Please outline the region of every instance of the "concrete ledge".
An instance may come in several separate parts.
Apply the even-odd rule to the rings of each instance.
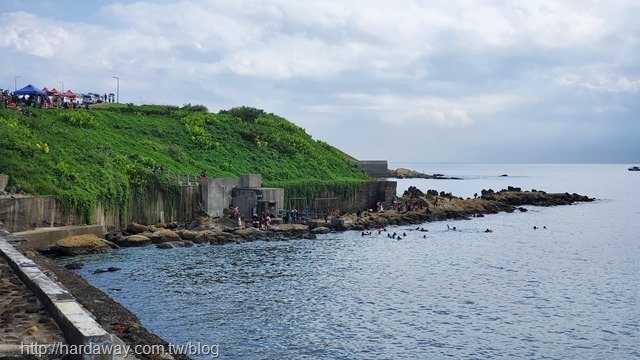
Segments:
[[[33,291],[40,302],[56,322],[70,345],[113,345],[112,336],[97,323],[90,314],[81,307],[70,293],[45,275],[36,265],[33,261],[27,258],[5,240],[4,236],[0,234],[0,255],[5,258],[15,273],[26,286]],[[77,358],[89,360],[98,359],[102,360],[113,359],[113,354],[85,354]]]
[[[88,234],[93,234],[101,238],[104,232],[104,227],[101,225],[85,225],[83,226],[68,226],[60,227],[42,228],[16,233],[16,235],[26,238],[31,246],[35,249],[40,250],[47,249],[55,244],[58,240],[72,236]]]

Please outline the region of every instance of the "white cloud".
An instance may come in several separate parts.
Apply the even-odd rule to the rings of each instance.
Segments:
[[[640,79],[636,80],[631,80],[627,75],[591,74],[589,73],[582,76],[574,74],[566,74],[561,76],[555,80],[556,84],[563,86],[567,86],[580,87],[595,92],[622,93],[637,93],[640,88]]]
[[[380,95],[356,94],[340,94],[338,98],[350,100],[353,107],[370,112],[385,123],[400,126],[412,123],[430,123],[440,126],[463,127],[472,124],[474,120],[470,114],[485,116],[498,113],[514,105],[517,100],[513,95],[505,94],[484,95],[457,99],[449,99],[433,97]]]
[[[91,3],[92,14],[82,13],[79,6],[36,7],[14,2],[0,10],[0,81],[13,83],[15,74],[32,77],[48,86],[63,79],[68,87],[87,87],[89,91],[113,91],[113,76],[121,76],[121,95],[125,102],[138,101],[179,104],[201,102],[213,110],[242,105],[264,107],[267,112],[296,115],[289,120],[323,131],[323,123],[340,124],[346,133],[365,120],[379,128],[357,130],[390,133],[412,126],[439,130],[444,143],[447,136],[465,137],[470,145],[482,136],[488,123],[495,129],[517,129],[520,123],[534,123],[539,119],[561,121],[572,116],[635,115],[639,110],[633,95],[640,89],[640,73],[637,69],[640,5],[631,0],[593,1],[511,1],[503,0],[404,2],[385,0],[289,0],[115,1],[97,0]],[[377,148],[377,152],[395,154],[394,146]],[[333,131],[322,138],[330,143]]]
[[[602,92],[624,92],[637,93],[640,86],[640,80],[629,80],[626,76],[622,75],[615,76],[611,75],[608,76],[604,75],[597,75],[593,82],[586,82],[581,85],[590,90]]]

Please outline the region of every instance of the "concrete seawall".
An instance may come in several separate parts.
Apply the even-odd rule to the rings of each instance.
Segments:
[[[119,343],[119,339],[115,338],[97,323],[93,318],[75,299],[69,292],[44,274],[33,261],[27,258],[12,245],[13,242],[23,241],[25,240],[4,230],[0,222],[0,260],[5,261],[10,266],[14,273],[36,296],[38,300],[54,320],[62,332],[68,345],[103,345],[107,346]],[[74,358],[83,359],[99,360],[113,359],[112,354],[84,354]],[[13,354],[17,359],[18,354]]]
[[[27,239],[29,243],[34,249],[39,250],[47,249],[55,244],[59,240],[78,235],[92,234],[102,238],[104,231],[104,226],[100,225],[82,225],[80,226],[68,226],[53,228],[39,228],[27,231],[14,233],[15,235],[23,237]]]

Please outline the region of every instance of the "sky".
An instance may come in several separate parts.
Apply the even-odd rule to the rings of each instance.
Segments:
[[[637,0],[581,1],[544,0],[526,1],[486,0],[471,1],[337,0],[143,0],[139,1],[3,0],[0,10],[0,88],[13,90],[28,85],[84,92],[117,93],[121,103],[182,105],[203,104],[212,112],[239,106],[255,107],[283,117],[301,127],[316,140],[322,140],[361,160],[387,160],[391,163],[418,162],[559,163],[609,163],[640,164],[640,4]]]

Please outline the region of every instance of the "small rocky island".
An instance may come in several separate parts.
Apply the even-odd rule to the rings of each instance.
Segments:
[[[123,247],[155,246],[162,249],[193,246],[197,244],[216,244],[239,243],[258,240],[271,241],[279,241],[295,239],[315,239],[317,234],[351,230],[364,231],[384,228],[391,225],[405,225],[453,219],[468,219],[501,212],[527,212],[526,206],[547,206],[568,205],[596,200],[583,195],[564,193],[548,193],[536,190],[526,191],[511,187],[499,191],[483,190],[472,198],[464,199],[447,193],[430,190],[425,193],[414,187],[410,187],[401,197],[397,197],[390,209],[382,209],[375,211],[368,209],[355,213],[340,212],[307,221],[303,224],[275,224],[267,229],[244,225],[238,226],[236,221],[227,217],[217,218],[200,218],[198,222],[187,227],[175,223],[147,225],[132,223],[124,229],[107,233],[103,239],[93,236],[80,236],[60,240],[49,250],[53,253],[65,256],[87,253],[100,253]]]
[[[444,174],[435,173],[430,175],[413,170],[408,169],[404,168],[399,168],[395,169],[387,169],[389,178],[409,179],[413,178],[434,179],[457,180],[462,180],[462,178],[456,177],[445,176]]]

